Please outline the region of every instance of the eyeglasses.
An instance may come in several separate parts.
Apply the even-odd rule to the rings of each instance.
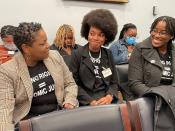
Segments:
[[[157,29],[154,29],[150,32],[155,35],[156,34],[158,34],[160,36],[164,36],[168,35],[168,32],[164,31],[159,32]]]

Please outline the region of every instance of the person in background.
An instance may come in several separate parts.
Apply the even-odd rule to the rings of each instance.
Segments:
[[[1,64],[11,59],[18,50],[13,41],[13,35],[14,37],[16,27],[15,27],[11,25],[6,25],[2,27],[0,33],[1,38],[3,43],[3,45],[0,45],[0,64]]]
[[[131,57],[129,61],[129,73],[128,71],[129,87],[134,94],[136,98],[141,97],[145,94],[149,93],[152,94],[156,93],[160,94],[156,96],[155,109],[156,112],[154,118],[159,118],[155,120],[156,131],[175,131],[175,114],[174,106],[175,100],[174,96],[175,92],[174,82],[175,84],[175,48],[172,42],[175,38],[175,19],[171,17],[167,16],[161,16],[154,20],[151,26],[150,32],[150,36],[142,42],[136,45],[132,53]]]
[[[128,61],[132,52],[134,47],[136,44],[137,29],[135,25],[131,23],[127,23],[129,24],[125,24],[122,29],[120,33],[119,39],[118,41],[113,43],[110,47],[110,49],[112,52],[113,57],[114,59],[114,63],[117,64],[121,64],[128,63]]]
[[[82,22],[81,31],[81,36],[85,38],[88,41],[86,45],[82,47],[73,52],[71,59],[70,70],[72,71],[73,75],[74,78],[79,88],[78,93],[78,99],[81,106],[85,106],[89,105],[93,106],[98,105],[110,104],[118,101],[117,94],[118,89],[117,84],[116,71],[111,52],[107,49],[102,47],[103,45],[107,44],[112,41],[113,41],[117,33],[117,22],[114,16],[109,10],[103,9],[97,9],[91,11],[87,14],[84,17]]]
[[[77,49],[80,46],[77,44],[75,44],[75,38],[74,31],[72,26],[67,24],[62,24],[64,25],[61,25],[57,31],[55,39],[53,43],[50,48],[50,49],[55,50],[57,50],[63,58],[68,66],[69,66],[70,60],[71,55],[73,50]]]
[[[77,95],[77,86],[72,76],[72,73],[70,72],[63,59],[57,51],[51,51],[49,48],[49,44],[47,41],[47,36],[40,23],[32,23],[23,22],[25,23],[20,23],[16,30],[14,38],[14,42],[20,51],[10,60],[4,64],[0,65],[0,130],[6,131],[10,131],[14,129],[14,124],[18,123],[23,118],[27,119],[31,117],[40,115],[57,110],[59,110],[63,108],[68,109],[72,109],[78,106]]]

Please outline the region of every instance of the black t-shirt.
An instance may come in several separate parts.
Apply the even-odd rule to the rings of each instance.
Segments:
[[[163,67],[162,75],[160,83],[163,85],[168,85],[172,84],[173,78],[172,62],[171,54],[167,52],[165,55],[164,53],[164,55],[159,53],[160,57],[160,62],[162,63]]]
[[[37,115],[43,114],[49,112],[50,112],[57,109],[57,100],[55,94],[55,88],[54,81],[52,77],[44,63],[41,60],[36,66],[32,67],[28,67],[33,87],[33,96],[32,103],[30,111],[30,113]]]
[[[101,65],[102,62],[99,63],[95,62],[92,61],[94,68],[95,79],[95,83],[93,88],[94,96],[91,96],[96,99],[97,99],[105,96],[106,94],[107,87],[105,83],[104,82],[103,78],[101,77],[103,77],[102,72],[104,69],[103,70],[103,65]],[[94,58],[98,58],[99,56],[99,51],[98,53],[92,52],[91,53],[92,57]],[[100,62],[101,61],[104,59],[100,58]]]

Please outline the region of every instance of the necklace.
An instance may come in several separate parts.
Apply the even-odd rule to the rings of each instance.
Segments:
[[[92,62],[93,63],[95,63],[100,64],[101,60],[100,61],[101,57],[101,49],[98,57],[99,58],[96,58],[92,57],[91,52],[89,50],[89,55]]]

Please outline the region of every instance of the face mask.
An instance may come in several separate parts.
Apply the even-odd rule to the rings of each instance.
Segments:
[[[126,37],[126,42],[130,45],[136,45],[136,38],[134,37]]]
[[[15,44],[13,43],[4,43],[4,47],[8,49],[9,50],[15,51],[18,50]]]

